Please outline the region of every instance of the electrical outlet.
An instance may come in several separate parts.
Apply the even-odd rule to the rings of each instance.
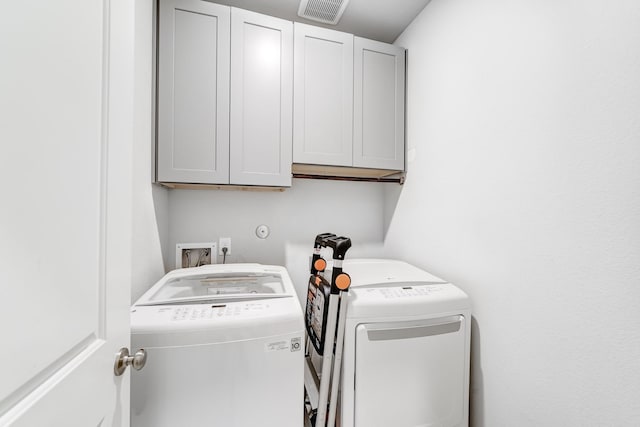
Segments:
[[[226,255],[230,255],[231,253],[231,238],[229,237],[221,237],[219,240],[219,255],[224,255],[224,253],[222,249],[226,247],[227,251]]]

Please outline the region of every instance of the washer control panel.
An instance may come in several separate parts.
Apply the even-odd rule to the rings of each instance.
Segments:
[[[267,302],[244,302],[246,303],[185,305],[171,306],[165,306],[157,307],[156,315],[174,322],[196,321],[200,320],[238,318],[241,317],[258,317],[265,314],[267,310],[271,309],[271,304]]]

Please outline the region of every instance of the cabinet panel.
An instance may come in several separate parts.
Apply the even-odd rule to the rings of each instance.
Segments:
[[[292,22],[233,8],[232,12],[231,37],[231,84],[230,183],[241,185],[258,185],[291,186],[293,59],[293,26]]]
[[[347,166],[352,166],[353,108],[353,35],[297,23],[296,22],[294,40],[294,142],[293,161],[297,163],[324,164]]]
[[[214,183],[228,183],[229,117],[229,52],[230,12],[228,7],[195,0],[161,0],[160,5],[159,61],[158,68],[158,180],[168,182]]]
[[[405,50],[395,46],[356,37],[354,43],[354,121],[353,166],[385,169],[404,170],[404,142]]]

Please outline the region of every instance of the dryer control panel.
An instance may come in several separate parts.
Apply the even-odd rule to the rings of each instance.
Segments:
[[[380,317],[390,315],[397,316],[398,312],[403,313],[407,316],[418,316],[423,314],[426,306],[431,311],[445,312],[461,310],[469,308],[468,297],[459,289],[450,283],[416,282],[405,282],[401,283],[360,286],[351,287],[348,310],[348,317],[367,317],[371,316]]]
[[[436,285],[423,285],[413,286],[409,285],[400,287],[388,287],[375,289],[366,289],[364,292],[371,295],[375,295],[381,298],[389,299],[398,298],[408,298],[420,296],[426,296],[436,292],[444,291],[445,287],[443,283]]]

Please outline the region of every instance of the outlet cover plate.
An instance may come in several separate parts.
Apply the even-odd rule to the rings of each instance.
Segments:
[[[223,246],[228,248],[226,255],[231,255],[231,238],[229,237],[220,237],[219,240],[219,255],[225,255],[222,251]]]

